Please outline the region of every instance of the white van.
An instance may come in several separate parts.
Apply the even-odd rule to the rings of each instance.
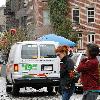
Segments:
[[[60,59],[56,56],[55,51],[55,47],[56,49],[59,44],[59,43],[51,41],[22,41],[24,42],[19,42],[13,45],[11,48],[7,64],[6,75],[6,91],[8,92],[12,92],[14,96],[15,95],[19,93],[20,88],[25,87],[32,87],[38,89],[42,88],[43,87],[47,87],[48,92],[52,92],[53,90],[53,86],[59,86],[60,70]]]

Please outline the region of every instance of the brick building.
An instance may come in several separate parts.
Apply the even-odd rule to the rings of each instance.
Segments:
[[[6,16],[4,15],[4,11],[5,7],[0,7],[0,32],[2,32],[6,31]]]
[[[100,47],[100,0],[70,0],[71,12],[71,17],[73,24],[73,29],[75,29],[79,34],[80,39],[79,41],[78,48],[79,48],[83,49],[86,45],[88,43],[95,43],[99,45]]]
[[[84,47],[85,47],[87,43],[92,43],[90,42],[98,44],[100,47],[100,18],[99,20],[100,16],[100,0],[68,0],[71,2],[69,2],[71,9],[71,17],[73,24],[73,30],[77,31],[79,35],[80,40],[79,40],[78,44],[78,48],[80,49],[84,49]],[[36,36],[43,34],[52,33],[52,29],[50,24],[50,20],[48,14],[49,16],[49,11],[47,5],[47,0],[29,0],[28,11],[27,16],[28,14],[27,24],[30,28],[30,24],[32,28],[34,25],[35,30],[34,28],[34,33],[38,35]],[[32,25],[33,23],[33,26]]]
[[[70,8],[71,8],[70,15],[71,19],[73,23],[73,30],[77,31],[79,35],[80,40],[79,40],[78,44],[78,48],[83,50],[87,43],[92,42],[98,44],[100,46],[100,12],[100,0],[69,0]],[[12,13],[8,16],[11,16],[11,20],[12,18],[12,16],[15,16],[15,17],[18,21],[18,26],[23,28],[23,27],[27,28],[27,32],[35,39],[35,38],[40,36],[44,34],[53,33],[52,27],[50,22],[48,6],[47,7],[47,2],[48,0],[7,0],[7,4],[11,3],[11,12],[15,12],[15,15],[11,15]],[[16,3],[14,2],[16,1]]]
[[[44,34],[52,33],[52,28],[50,24],[49,12],[47,4],[47,0],[29,0],[28,4],[27,15],[27,26],[30,34],[31,32],[31,34],[34,33],[33,37],[36,38],[34,37],[38,37]],[[33,28],[34,26],[34,30]]]
[[[11,29],[12,28],[20,27],[24,29],[26,29],[26,18],[27,20],[26,9],[27,6],[26,1],[28,0],[6,0],[6,4],[5,13],[7,21],[6,22],[6,26],[7,30]]]

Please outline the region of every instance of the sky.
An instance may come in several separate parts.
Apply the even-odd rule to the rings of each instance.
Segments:
[[[6,0],[0,0],[0,8],[3,4],[4,6],[6,2]]]

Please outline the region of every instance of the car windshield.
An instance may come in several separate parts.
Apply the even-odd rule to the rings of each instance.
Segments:
[[[40,47],[40,58],[56,58],[55,47],[55,45],[53,44],[41,44]]]
[[[22,46],[21,57],[23,59],[36,59],[38,56],[38,46],[33,44],[26,44],[28,45],[24,45]]]
[[[75,64],[77,61],[79,56],[81,56],[79,60],[80,62],[81,60],[82,59],[86,57],[86,55],[84,54],[76,53],[75,52],[71,58],[74,62]]]
[[[75,52],[71,58],[74,62],[75,64],[80,54],[76,53]]]

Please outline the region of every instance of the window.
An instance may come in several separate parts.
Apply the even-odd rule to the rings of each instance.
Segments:
[[[30,44],[26,44],[28,45],[24,45],[22,46],[21,57],[23,59],[36,59],[38,56],[38,46],[36,45]]]
[[[94,8],[88,8],[87,14],[88,14],[87,18],[88,16],[88,22],[94,22]]]
[[[78,37],[81,38],[82,38],[82,33],[78,33]]]
[[[88,34],[88,42],[90,43],[94,43],[95,41],[95,33],[91,32],[89,33]]]
[[[43,10],[43,24],[46,25],[50,25],[50,19],[49,14],[49,10]]]
[[[26,26],[26,22],[27,16],[23,16],[22,18],[21,16],[21,25],[25,27]]]
[[[83,44],[82,33],[78,33],[78,37],[79,39],[78,44],[78,48],[81,49],[83,48]]]
[[[27,7],[29,1],[28,0],[24,0],[24,7]]]
[[[55,58],[56,57],[55,50],[55,46],[52,44],[41,44],[40,47],[40,57],[43,58]]]
[[[73,12],[72,17],[74,19],[72,19],[74,23],[79,23],[79,19],[80,21],[79,16],[79,8],[74,8],[72,14]]]

